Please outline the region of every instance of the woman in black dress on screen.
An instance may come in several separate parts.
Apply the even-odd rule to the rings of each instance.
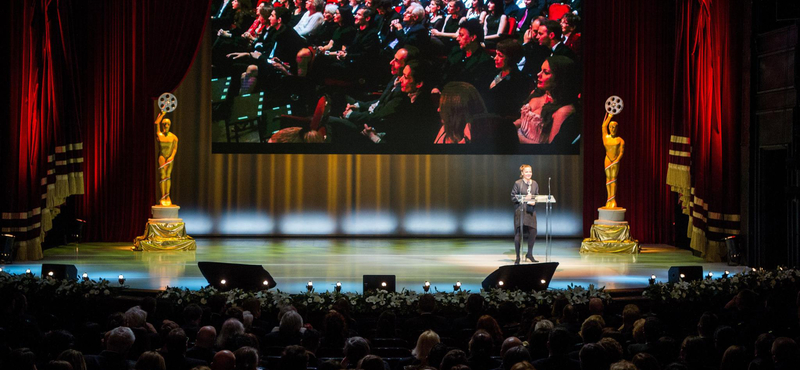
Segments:
[[[525,258],[532,262],[539,262],[532,256],[532,251],[537,233],[537,222],[535,208],[535,198],[539,190],[538,183],[532,179],[532,169],[530,165],[524,164],[520,168],[520,179],[515,182],[511,192],[512,201],[516,207],[514,220],[515,238],[515,248],[516,254],[515,265],[520,264],[520,248],[521,246],[520,221],[522,221],[522,230],[528,243],[528,248]],[[521,195],[525,197],[522,202],[526,203],[524,210],[520,208],[520,201],[517,197]]]

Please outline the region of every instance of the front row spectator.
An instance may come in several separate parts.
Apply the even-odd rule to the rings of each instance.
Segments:
[[[133,368],[131,361],[126,360],[126,356],[135,340],[134,332],[129,327],[118,327],[106,333],[105,338],[106,349],[97,355],[90,355],[85,357],[86,364],[88,370],[125,369]]]

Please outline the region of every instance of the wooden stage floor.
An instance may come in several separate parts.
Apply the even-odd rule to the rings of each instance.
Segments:
[[[196,252],[133,252],[129,243],[86,243],[49,249],[44,252],[44,260],[33,263],[16,263],[3,266],[9,273],[22,273],[29,268],[38,276],[42,263],[75,264],[79,274],[86,272],[94,279],[104,278],[116,283],[119,274],[125,274],[127,286],[137,289],[163,289],[167,286],[177,286],[195,289],[207,285],[195,262],[206,261],[263,265],[275,279],[281,291],[296,293],[304,291],[307,281],[312,280],[317,291],[332,290],[335,283],[341,280],[344,291],[361,292],[362,274],[396,274],[397,289],[421,291],[423,282],[427,280],[440,291],[449,291],[457,280],[462,282],[464,289],[479,291],[482,280],[501,265],[513,264],[513,240],[507,239],[343,239],[199,238]],[[664,245],[644,245],[639,255],[617,254],[579,254],[579,239],[558,239],[553,241],[550,260],[560,264],[549,287],[563,288],[570,284],[604,286],[608,289],[625,289],[646,287],[650,275],[655,274],[659,281],[666,281],[669,267],[680,265],[702,265],[705,273],[712,271],[717,278],[726,270],[739,272],[745,267],[729,267],[723,263],[705,263],[701,258],[692,256],[691,252]],[[538,239],[533,253],[540,262],[545,260],[545,242]]]

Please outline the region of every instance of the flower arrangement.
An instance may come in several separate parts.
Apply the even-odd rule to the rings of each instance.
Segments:
[[[108,281],[103,279],[97,280],[81,279],[77,280],[57,279],[49,277],[41,278],[31,274],[9,274],[5,272],[0,272],[0,292],[18,291],[23,293],[30,297],[34,296],[42,298],[52,299],[63,298],[74,298],[87,299],[117,295],[122,287],[111,287]]]
[[[776,270],[748,269],[733,275],[726,274],[717,279],[708,278],[694,281],[682,281],[675,283],[666,283],[660,282],[652,284],[644,290],[643,295],[657,302],[666,303],[705,302],[720,299],[728,299],[742,290],[749,289],[759,293],[768,290],[787,289],[797,289],[800,285],[800,271],[793,269],[785,269],[780,267]]]
[[[279,290],[248,292],[237,289],[221,292],[211,287],[193,291],[174,287],[168,287],[157,295],[159,299],[171,301],[172,305],[181,306],[193,303],[205,304],[215,294],[223,294],[227,299],[228,304],[240,306],[245,299],[255,298],[261,301],[263,309],[270,311],[277,310],[283,305],[290,304],[304,311],[328,311],[336,301],[343,298],[348,300],[353,313],[368,314],[390,309],[399,315],[412,314],[416,309],[416,303],[422,294],[429,294],[405,290],[394,292],[379,290],[365,294],[328,292],[309,292],[298,294],[290,294]],[[530,292],[495,289],[480,292],[490,307],[496,308],[505,301],[515,302],[519,308],[552,303],[558,296],[563,295],[573,304],[586,304],[590,298],[596,297],[608,301],[609,295],[601,288],[597,288],[592,285],[587,288],[571,285],[565,289],[557,289]],[[433,292],[440,313],[460,313],[464,311],[470,291],[459,290],[455,292]]]

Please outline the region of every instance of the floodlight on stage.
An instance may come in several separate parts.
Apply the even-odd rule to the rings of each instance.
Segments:
[[[504,282],[501,280],[499,281],[498,282],[498,287],[501,288],[504,286]]]
[[[713,272],[708,272],[707,277],[706,275],[706,279],[710,279],[708,280],[712,279],[713,275]]]
[[[226,286],[227,282],[225,279],[221,279],[220,282],[220,284],[224,286],[225,284]]]
[[[656,275],[651,275],[651,276],[648,280],[650,285],[654,285],[656,281]]]
[[[306,288],[309,293],[313,291],[313,283],[312,281],[308,281]]]
[[[26,269],[26,274],[31,275],[33,275],[31,271],[31,269]]]
[[[383,282],[381,282],[381,286],[384,288],[386,288],[387,285],[385,281]]]
[[[727,278],[729,274],[729,272],[727,269],[725,272],[724,270],[724,274],[723,272],[722,278]]]
[[[269,285],[269,281],[268,280],[264,280],[262,283],[262,285],[264,285],[268,290]]]
[[[89,276],[87,272],[84,272],[82,275],[83,282],[84,281],[89,281]]]
[[[54,274],[54,272],[53,271],[49,271],[47,275],[48,275],[48,278],[53,278]]]
[[[681,280],[685,279],[685,274],[682,273],[679,275]]]
[[[340,281],[337,281],[336,285],[335,283],[335,288],[334,288],[336,293],[340,293],[342,288],[342,285]]]
[[[124,276],[122,275],[124,274],[120,274],[118,277],[118,281],[120,285],[124,285],[124,284],[126,280]]]
[[[425,293],[429,292],[430,288],[430,283],[429,281],[425,281],[423,285],[423,289]]]
[[[461,282],[459,281],[457,281],[453,286],[454,291],[459,291],[461,288]]]
[[[0,272],[4,272],[3,268],[1,266],[0,268]]]

